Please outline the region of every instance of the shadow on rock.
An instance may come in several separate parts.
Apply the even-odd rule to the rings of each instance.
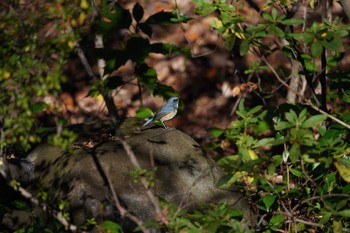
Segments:
[[[12,177],[28,184],[29,189],[35,193],[39,190],[47,192],[49,204],[56,207],[59,200],[65,200],[69,203],[65,209],[70,213],[71,222],[79,226],[84,225],[88,219],[95,218],[97,222],[112,220],[118,222],[126,232],[131,231],[135,228],[135,224],[124,218],[121,218],[118,211],[115,207],[106,177],[110,179],[121,203],[129,211],[144,221],[154,219],[155,215],[154,207],[146,194],[146,190],[139,182],[135,182],[130,172],[134,168],[117,137],[110,137],[98,140],[91,146],[84,144],[96,135],[112,131],[113,127],[104,125],[99,128],[95,124],[85,125],[72,126],[73,130],[85,136],[69,153],[45,144],[41,144],[30,153],[25,159],[26,166],[19,166],[9,161],[8,166]],[[253,225],[255,221],[247,201],[237,188],[221,189],[214,186],[223,173],[213,160],[205,156],[201,148],[191,137],[180,131],[173,129],[165,129],[157,127],[152,127],[141,131],[136,125],[142,125],[131,120],[123,124],[122,129],[126,140],[135,154],[142,168],[149,169],[156,167],[154,192],[161,199],[174,203],[180,207],[192,210],[204,204],[225,203],[243,212],[242,224]],[[87,134],[86,128],[90,130]]]

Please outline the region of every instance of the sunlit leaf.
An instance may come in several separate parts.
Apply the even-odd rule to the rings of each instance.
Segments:
[[[262,199],[262,200],[265,205],[266,211],[268,212],[270,211],[270,207],[272,206],[276,199],[276,195],[266,195],[268,196],[264,196]]]
[[[118,224],[112,221],[107,220],[102,223],[102,228],[104,233],[122,233],[123,231],[122,227]]]
[[[276,229],[280,227],[284,224],[285,218],[285,216],[283,215],[276,215],[272,217],[269,222],[269,226],[273,229]]]
[[[277,122],[277,123],[275,127],[275,130],[283,130],[289,128],[293,126],[293,123],[288,122],[284,121],[281,121]]]
[[[339,211],[333,213],[333,215],[340,216],[346,218],[350,218],[350,209],[348,209]]]
[[[330,212],[325,212],[322,217],[318,223],[322,225],[328,222],[330,218],[332,215],[332,213]]]
[[[301,126],[303,128],[307,128],[314,127],[325,121],[327,118],[327,116],[322,114],[318,114],[320,115],[316,115],[312,116],[302,123]]]
[[[349,183],[350,183],[350,169],[347,168],[342,165],[337,161],[335,161],[334,164],[343,180]]]
[[[304,19],[300,18],[289,18],[291,19],[286,19],[281,22],[283,25],[297,25],[302,24],[304,23]]]
[[[341,221],[336,219],[333,219],[332,224],[333,222],[332,226],[333,224],[333,231],[331,232],[336,233],[343,233],[343,226]]]
[[[262,138],[264,139],[260,139],[253,147],[254,148],[258,148],[262,146],[268,146],[272,145],[270,143],[276,140],[274,139],[276,138]]]
[[[292,174],[298,177],[302,177],[301,178],[305,177],[305,176],[300,170],[293,168],[290,169],[290,170]]]
[[[213,128],[209,129],[209,132],[216,138],[220,137],[224,132],[225,130],[217,128]]]

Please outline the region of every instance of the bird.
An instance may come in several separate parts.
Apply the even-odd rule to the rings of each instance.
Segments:
[[[177,113],[179,100],[178,97],[173,97],[169,98],[166,104],[158,110],[154,116],[144,123],[141,127],[142,128],[149,124],[150,123],[156,120],[159,120],[165,128],[168,128],[165,124],[164,122],[170,120],[175,117],[175,116]]]

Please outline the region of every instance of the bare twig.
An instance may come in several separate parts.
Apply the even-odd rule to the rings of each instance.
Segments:
[[[27,199],[32,203],[37,206],[40,206],[43,210],[48,212],[49,213],[62,224],[65,228],[65,229],[69,230],[73,232],[77,231],[77,226],[74,225],[67,221],[67,220],[63,215],[61,211],[57,211],[51,207],[47,204],[41,201],[36,198],[28,191],[22,187],[20,185],[19,187],[15,189],[10,185],[8,186],[12,187],[15,190],[19,192],[23,197]],[[7,176],[3,168],[0,168],[0,173],[9,184],[12,181],[6,180]]]
[[[308,104],[311,108],[320,113],[325,115],[332,120],[337,123],[341,125],[350,130],[350,125],[339,119],[335,117],[316,106],[309,100],[307,99],[303,96],[298,93],[298,91],[293,89],[280,77],[276,71],[266,59],[264,56],[261,56],[261,58],[265,64],[269,67],[272,73],[273,73],[280,83],[281,83],[291,91],[295,93],[300,99]]]
[[[110,190],[112,194],[116,207],[120,213],[122,217],[126,217],[137,224],[143,232],[148,233],[150,232],[144,225],[143,221],[138,218],[127,211],[121,204],[116,193],[112,183],[109,176],[104,173],[106,179]],[[109,113],[111,117],[112,121],[116,127],[116,130],[120,130],[119,129],[120,122],[117,117],[118,116],[116,108],[114,104],[113,99],[110,93],[104,95],[104,99],[106,103]],[[85,55],[78,42],[76,42],[77,52],[80,59],[85,69],[89,76],[98,81],[98,77],[94,73]],[[105,78],[104,71],[104,67],[105,63],[103,59],[99,59],[98,63],[99,73],[101,79]],[[103,48],[103,43],[102,36],[98,35],[97,34],[95,42],[95,46],[98,48]],[[120,142],[125,142],[122,136]],[[127,151],[124,146],[123,144],[124,149]],[[130,154],[127,152],[128,156]]]
[[[308,221],[303,220],[298,218],[294,218],[296,219],[292,219],[296,222],[297,222],[312,226],[322,228],[324,228],[324,225],[319,224]]]
[[[340,197],[350,198],[350,195],[348,194],[325,194],[327,195],[320,196],[316,196],[308,198],[304,200],[299,204],[295,205],[292,210],[293,211],[294,211],[302,205],[310,201],[317,200],[321,200],[323,203],[323,199],[325,198]]]
[[[115,134],[118,138],[130,160],[135,169],[140,169],[141,167],[134,153],[128,143],[124,139],[124,137],[119,127],[122,121],[119,119],[117,110],[114,103],[113,98],[110,92],[104,95],[104,99],[110,116],[115,127]],[[121,215],[128,218],[139,226],[143,232],[150,232],[146,227],[145,229],[143,222],[135,216],[131,214],[121,205],[109,176],[105,174],[105,178],[106,178],[114,200],[116,206]],[[158,220],[163,223],[167,223],[167,218],[162,213],[158,199],[149,186],[148,181],[146,177],[141,177],[140,180],[146,191],[146,194],[151,202],[155,209],[157,221]],[[84,53],[81,49],[78,43],[77,44],[79,57],[84,66],[85,69],[91,78],[98,79],[93,72],[91,67]],[[108,74],[104,74],[104,69],[105,63],[104,59],[98,59],[98,67],[100,79],[104,79],[108,77]],[[96,35],[95,42],[95,48],[104,48],[102,35]]]

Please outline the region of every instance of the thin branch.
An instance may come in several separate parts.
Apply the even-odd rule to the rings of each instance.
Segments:
[[[317,200],[321,200],[322,202],[324,198],[341,197],[350,198],[350,195],[348,194],[327,194],[323,196],[316,196],[308,198],[304,200],[299,204],[295,205],[293,209],[292,210],[293,212],[302,205],[310,201]]]
[[[49,213],[57,220],[67,229],[73,232],[77,231],[77,226],[74,225],[67,221],[67,220],[63,215],[61,211],[57,211],[49,206],[49,205],[41,201],[36,198],[28,191],[22,187],[20,186],[16,189],[12,187],[13,186],[9,184],[10,188],[11,186],[14,190],[19,192],[23,197],[27,199],[32,203],[37,206],[40,206],[43,210],[48,212]],[[6,179],[6,172],[2,169],[4,168],[0,168],[0,173],[8,183],[10,183],[10,181]]]
[[[150,232],[149,229],[145,228],[143,221],[138,218],[127,211],[121,204],[116,193],[112,183],[108,175],[102,170],[103,173],[113,197],[116,207],[120,213],[122,217],[126,217],[137,224],[143,232],[148,233]],[[103,95],[110,116],[112,121],[116,128],[116,132],[120,132],[119,127],[121,123],[118,119],[118,114],[111,94],[110,92]],[[94,73],[85,55],[78,42],[76,42],[77,52],[80,59],[85,69],[89,76],[98,81],[98,77]],[[105,63],[103,59],[99,59],[98,64],[99,74],[101,79],[105,78],[104,71],[104,67]],[[103,39],[101,35],[97,35],[95,39],[95,48],[103,48]],[[121,142],[124,148],[128,155],[129,155],[128,148],[125,144],[127,144],[123,139],[122,133],[118,133]],[[129,156],[132,160],[132,156]],[[135,160],[137,158],[134,156]]]
[[[308,104],[311,108],[320,113],[325,115],[332,120],[337,123],[341,125],[350,130],[350,125],[339,119],[335,117],[330,114],[319,108],[315,105],[309,100],[304,97],[305,96],[300,95],[300,93],[293,89],[279,76],[276,71],[266,59],[264,56],[261,56],[261,58],[266,65],[267,65],[278,80],[281,83],[291,91],[298,95],[300,99]]]
[[[110,116],[115,127],[115,134],[118,138],[130,160],[135,169],[139,169],[141,168],[140,164],[139,164],[135,155],[130,146],[124,139],[124,137],[120,129],[121,120],[119,119],[117,110],[114,103],[113,98],[110,92],[103,95]],[[163,223],[167,223],[167,218],[162,213],[158,199],[149,186],[146,177],[141,177],[140,180],[146,191],[146,194],[151,202],[155,209],[156,214],[156,218]],[[132,221],[133,221],[145,232],[149,232],[149,230],[145,228],[142,221],[135,216],[128,213],[126,209],[121,206],[112,184],[108,176],[106,176],[107,181],[109,185],[116,205],[122,216],[126,216]],[[91,67],[84,53],[81,49],[78,43],[76,43],[78,47],[78,54],[88,74],[94,79],[98,79],[93,72]],[[100,78],[101,79],[108,77],[108,74],[104,74],[104,67],[105,63],[104,59],[98,59],[98,67]],[[103,41],[103,37],[100,35],[96,35],[95,42],[95,48],[104,48]]]
[[[303,223],[303,224],[312,226],[320,228],[324,228],[324,225],[319,224],[308,221],[303,220],[298,218],[295,218],[294,221],[296,222]]]

